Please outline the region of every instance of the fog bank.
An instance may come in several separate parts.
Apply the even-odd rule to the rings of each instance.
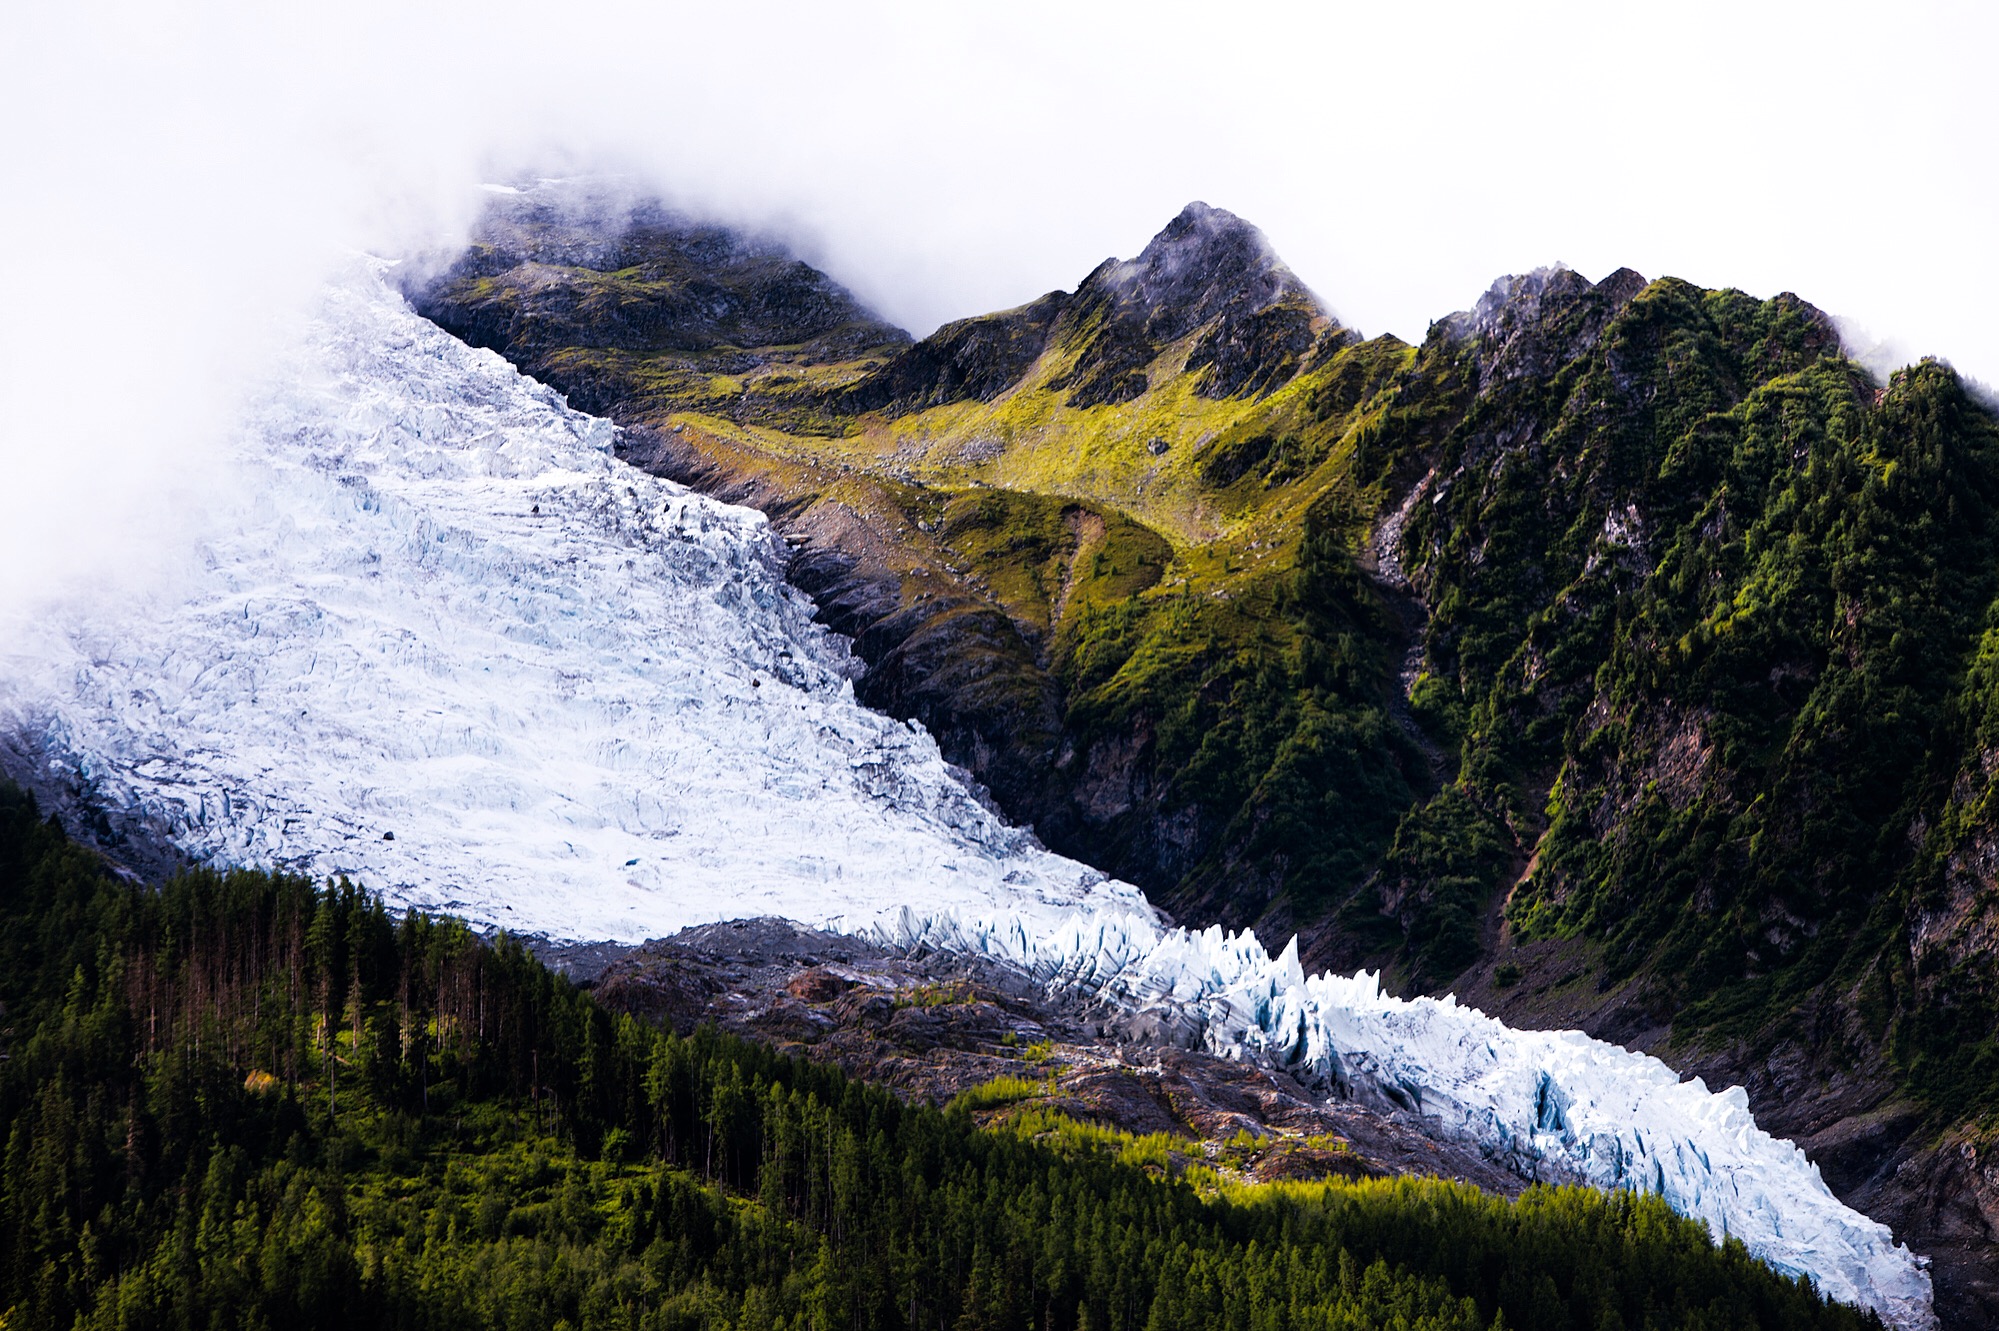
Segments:
[[[0,102],[13,159],[0,224],[8,318],[0,321],[0,448],[13,508],[0,528],[0,603],[15,604],[68,578],[151,568],[146,552],[198,516],[215,442],[313,286],[343,253],[448,245],[473,216],[481,180],[574,170],[625,172],[690,210],[775,231],[912,332],[1073,284],[1104,256],[1133,254],[1186,201],[1199,197],[1255,221],[1304,280],[1361,330],[1420,337],[1429,320],[1470,304],[1496,275],[1563,260],[1594,279],[1620,265],[1768,295],[1788,288],[1905,346],[1999,383],[1999,339],[1984,312],[1999,284],[1990,235],[1999,213],[1983,140],[1999,101],[1980,67],[1999,22],[1974,5],[1642,5],[1247,6],[1022,4],[981,12],[911,4],[693,6],[595,2],[564,6],[354,3],[303,16],[241,4],[12,6],[0,20]]]

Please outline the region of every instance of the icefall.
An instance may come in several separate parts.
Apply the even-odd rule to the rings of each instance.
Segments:
[[[870,917],[922,888],[926,902],[1056,916],[1081,903],[1148,911],[1138,891],[1048,852],[984,808],[926,733],[858,705],[846,643],[814,622],[810,602],[783,581],[784,556],[764,517],[636,471],[613,456],[614,426],[569,409],[554,392],[420,319],[368,267],[335,284],[233,448],[234,484],[218,492],[172,590],[66,606],[0,645],[0,712],[19,766],[161,832],[196,859],[349,875],[401,902],[551,937],[637,941],[700,923],[755,914]]]
[[[1902,1331],[1923,1331],[1936,1325],[1927,1266],[1878,1223],[1838,1201],[1802,1150],[1757,1128],[1741,1087],[1712,1093],[1699,1078],[1684,1081],[1661,1061],[1570,1031],[1519,1031],[1449,998],[1404,1000],[1382,993],[1376,973],[1304,975],[1295,939],[1274,959],[1250,931],[1169,929],[1139,915],[1079,911],[1052,930],[1018,918],[976,918],[904,908],[872,925],[870,935],[894,947],[983,955],[1054,987],[1084,991],[1129,1012],[1164,1012],[1192,1042],[1222,1056],[1266,1061],[1320,1092],[1418,1113],[1445,1135],[1472,1144],[1525,1177],[1652,1192],[1786,1274],[1808,1277],[1828,1297],[1871,1309]]]

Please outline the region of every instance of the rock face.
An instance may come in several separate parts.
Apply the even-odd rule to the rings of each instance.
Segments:
[[[810,427],[817,390],[797,391],[799,384],[835,367],[849,376],[909,346],[909,335],[866,310],[852,294],[774,241],[691,219],[658,204],[586,185],[497,194],[467,251],[453,259],[440,286],[450,297],[424,301],[420,307],[441,326],[475,346],[497,350],[531,375],[559,380],[574,406],[602,414],[636,389],[743,419]],[[628,379],[634,361],[652,361],[650,374]]]
[[[949,323],[847,389],[839,399],[841,407],[855,413],[878,411],[900,416],[963,400],[990,401],[1018,383],[1046,350],[1053,332],[1072,299],[1064,292],[1053,292],[1016,310]]]
[[[470,283],[474,299],[453,308],[454,333],[474,345],[501,351],[515,361],[538,361],[570,347],[719,354],[739,361],[764,348],[798,348],[828,360],[908,344],[907,334],[877,318],[830,278],[794,257],[779,243],[688,218],[649,201],[574,190],[499,195],[483,218],[472,247],[453,265],[454,276]]]
[[[1195,392],[1211,399],[1270,392],[1297,373],[1304,355],[1324,336],[1338,345],[1337,321],[1277,258],[1260,231],[1232,214],[1198,202],[1190,204],[1131,261],[1105,261],[1082,282],[1067,310],[1068,338],[1076,347],[1075,361],[1050,386],[1067,390],[1070,407],[1117,405],[1142,395],[1150,385],[1148,369],[1172,343],[1199,334],[1183,365],[1195,375]]]
[[[1482,391],[1511,380],[1545,376],[1590,351],[1601,338],[1611,318],[1648,285],[1643,276],[1625,267],[1594,284],[1568,268],[1546,268],[1498,279],[1470,310],[1453,314],[1440,322],[1445,335],[1455,341],[1476,344],[1479,385]],[[1577,312],[1580,318],[1562,317]]]

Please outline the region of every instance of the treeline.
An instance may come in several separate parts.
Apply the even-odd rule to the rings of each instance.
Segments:
[[[1264,1328],[1862,1327],[1869,1320],[1771,1272],[1650,1198],[1537,1188],[1516,1204],[1431,1180],[1250,1189],[1213,1197],[1095,1150],[1065,1151],[845,1080],[839,1073],[710,1032],[683,1039],[600,1008],[506,939],[489,946],[453,922],[390,916],[366,893],[273,874],[189,872],[156,889],[122,883],[11,787],[0,801],[0,1316],[7,1331],[52,1328],[334,1327],[701,1328],[705,1330]]]

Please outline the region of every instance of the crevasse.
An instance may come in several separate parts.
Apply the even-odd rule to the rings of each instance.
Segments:
[[[364,264],[335,284],[232,447],[236,484],[217,494],[185,550],[158,552],[177,572],[144,592],[53,607],[0,633],[0,764],[45,789],[80,794],[114,820],[163,834],[194,859],[350,875],[400,904],[455,912],[478,924],[562,938],[635,941],[699,923],[764,914],[835,922],[903,946],[984,956],[1134,1012],[1161,1012],[1215,1053],[1273,1061],[1318,1090],[1402,1106],[1529,1174],[1652,1190],[1776,1266],[1912,1331],[1933,1326],[1928,1275],[1886,1229],[1838,1203],[1800,1151],[1757,1130],[1740,1089],[1715,1094],[1648,1058],[1571,1033],[1519,1032],[1448,1000],[1385,998],[1374,976],[1304,976],[1294,945],[1274,960],[1252,934],[1172,929],[1133,887],[1050,853],[985,809],[924,733],[857,705],[846,644],[813,623],[810,604],[782,581],[783,555],[763,518],[635,471],[613,457],[614,428],[419,318]]]

